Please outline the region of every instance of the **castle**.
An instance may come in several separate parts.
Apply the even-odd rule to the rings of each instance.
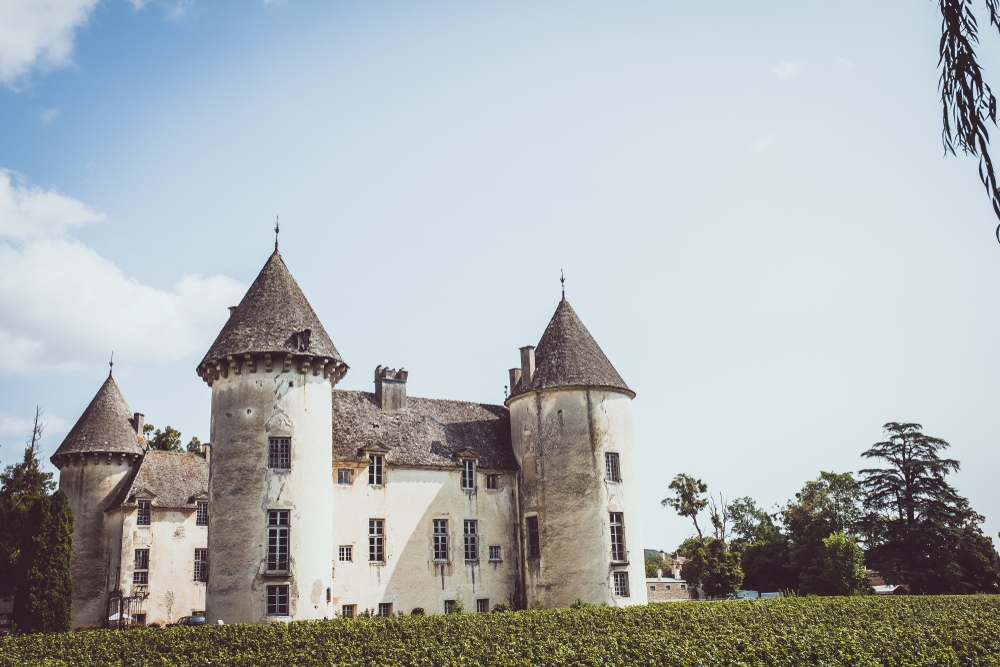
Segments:
[[[520,348],[520,367],[509,370],[510,395],[503,406],[406,396],[407,371],[377,367],[373,393],[334,389],[349,369],[281,258],[276,248],[196,370],[212,391],[211,442],[199,454],[151,451],[143,436],[143,414],[132,412],[110,375],[51,459],[75,514],[72,625],[95,623],[107,618],[111,595],[134,595],[143,602],[139,621],[168,623],[195,612],[205,612],[209,623],[318,619],[356,615],[365,611],[386,615],[421,607],[428,613],[448,612],[460,601],[466,611],[486,612],[495,605],[565,607],[578,600],[622,606],[647,603],[631,406],[634,396],[564,297],[537,345]]]

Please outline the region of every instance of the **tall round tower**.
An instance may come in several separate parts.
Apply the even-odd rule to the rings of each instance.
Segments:
[[[288,620],[319,619],[332,616],[327,594],[332,584],[333,543],[332,422],[332,386],[346,373],[347,367],[276,249],[196,370],[212,389],[208,548],[210,569],[206,598],[208,622],[265,622],[272,619]]]
[[[631,406],[635,394],[627,386],[564,297],[559,304],[538,345],[521,349],[521,368],[510,369],[511,397],[505,402],[510,410],[513,449],[522,472],[519,482],[521,547],[525,605],[537,600],[547,607],[565,607],[577,600],[622,606],[647,603],[636,461]]]
[[[117,573],[109,570],[115,560],[113,551],[109,553],[109,542],[114,532],[111,520],[104,512],[112,502],[129,473],[145,453],[146,443],[142,436],[143,416],[131,412],[110,373],[107,379],[50,460],[59,469],[59,488],[67,494],[74,517],[74,545],[71,567],[73,590],[71,626],[97,623],[103,618],[107,583],[117,581]]]

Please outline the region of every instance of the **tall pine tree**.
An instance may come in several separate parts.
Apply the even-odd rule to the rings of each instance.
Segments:
[[[25,540],[20,561],[19,576],[14,598],[14,615],[20,629],[26,632],[56,632],[69,630],[72,598],[71,564],[74,521],[68,498],[60,489],[50,497],[44,497],[33,504],[28,516],[32,531]]]

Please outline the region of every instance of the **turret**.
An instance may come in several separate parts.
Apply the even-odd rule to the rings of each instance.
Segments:
[[[639,492],[631,410],[632,393],[566,300],[561,300],[537,347],[527,346],[520,349],[520,368],[510,369],[511,395],[505,403],[510,410],[512,443],[520,469],[520,536],[525,604],[539,601],[547,607],[568,607],[578,598],[590,603],[622,606],[647,603],[639,507]]]
[[[329,591],[332,585],[332,387],[348,369],[276,248],[196,370],[212,389],[210,481],[209,556],[211,567],[206,599],[207,621],[245,622],[331,618]]]
[[[74,517],[74,547],[71,566],[73,585],[72,626],[99,622],[103,616],[107,580],[114,579],[114,572],[107,572],[110,562],[108,549],[111,526],[104,512],[111,504],[130,471],[144,455],[146,444],[142,434],[143,415],[137,413],[133,415],[110,374],[106,380],[50,460],[59,471],[59,488],[67,494]]]

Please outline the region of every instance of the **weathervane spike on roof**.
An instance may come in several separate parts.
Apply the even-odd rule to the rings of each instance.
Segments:
[[[109,379],[112,375],[113,369],[113,350],[111,353],[111,358],[109,364]]]
[[[279,225],[278,216],[276,216],[276,224],[274,229],[275,233],[275,250],[277,253],[278,249],[278,235],[280,231]]]
[[[562,288],[562,301],[565,301],[565,279],[564,274],[562,269],[560,270],[561,274],[560,280]]]

